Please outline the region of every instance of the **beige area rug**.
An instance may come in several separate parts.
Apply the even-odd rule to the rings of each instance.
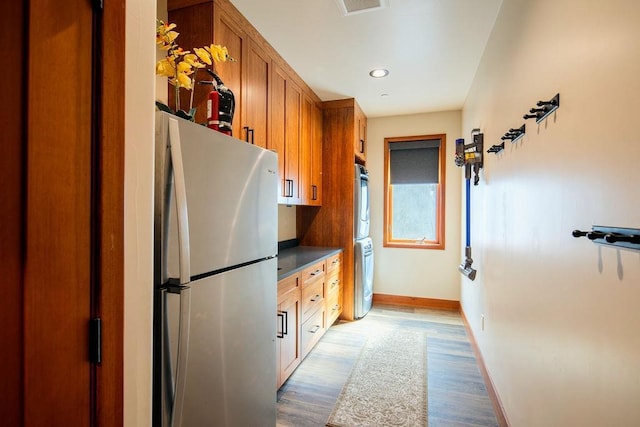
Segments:
[[[331,427],[427,426],[427,362],[426,333],[397,330],[376,332],[368,339],[340,395],[327,424]]]

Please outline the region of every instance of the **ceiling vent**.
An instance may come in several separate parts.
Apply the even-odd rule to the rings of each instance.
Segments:
[[[388,0],[335,0],[342,14],[346,16],[364,12],[366,12],[389,7],[388,6]]]

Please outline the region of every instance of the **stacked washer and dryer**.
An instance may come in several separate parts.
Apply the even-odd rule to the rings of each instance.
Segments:
[[[355,252],[354,256],[355,260],[355,301],[354,318],[359,319],[365,316],[371,308],[373,295],[373,272],[374,258],[372,240],[369,236],[370,220],[369,180],[368,172],[363,165],[355,164],[354,207],[354,215],[355,221],[354,226]]]

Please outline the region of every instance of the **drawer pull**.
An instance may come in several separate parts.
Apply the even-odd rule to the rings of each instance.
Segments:
[[[332,265],[335,265],[339,263],[340,261],[340,259],[336,259],[332,261]]]
[[[314,276],[323,272],[322,271],[321,269],[317,269],[317,270],[311,273],[310,272],[310,276]]]
[[[340,281],[338,278],[337,280],[335,280],[330,284],[330,288],[332,289],[341,282]]]
[[[309,331],[309,333],[314,334],[320,329],[320,326],[318,325],[314,325]]]
[[[317,294],[312,298],[311,297],[310,302],[315,302],[321,298],[321,295]]]

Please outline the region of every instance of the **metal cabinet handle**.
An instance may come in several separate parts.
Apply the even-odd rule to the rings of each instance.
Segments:
[[[283,327],[283,335],[287,335],[288,333],[288,313],[287,311],[283,311],[284,316]]]
[[[310,299],[310,302],[314,302],[320,299],[321,299],[321,295],[320,294],[316,294],[313,298]]]
[[[246,133],[245,134],[245,142],[249,143],[254,144],[254,129],[247,126],[244,126],[243,129]]]
[[[294,181],[291,179],[285,179],[286,186],[285,189],[285,196],[283,197],[293,197],[293,185]]]
[[[337,279],[333,281],[330,285],[330,289],[332,289],[341,282],[339,281],[341,280]]]
[[[360,153],[364,153],[364,147],[365,141],[362,139],[360,139]]]
[[[317,187],[316,185],[312,185],[312,200],[317,200]]]
[[[320,325],[314,325],[312,329],[308,331],[310,332],[308,333],[314,334],[320,329]]]
[[[317,270],[311,273],[310,272],[310,276],[314,276],[319,274],[323,272],[323,270],[319,269],[317,269]]]

